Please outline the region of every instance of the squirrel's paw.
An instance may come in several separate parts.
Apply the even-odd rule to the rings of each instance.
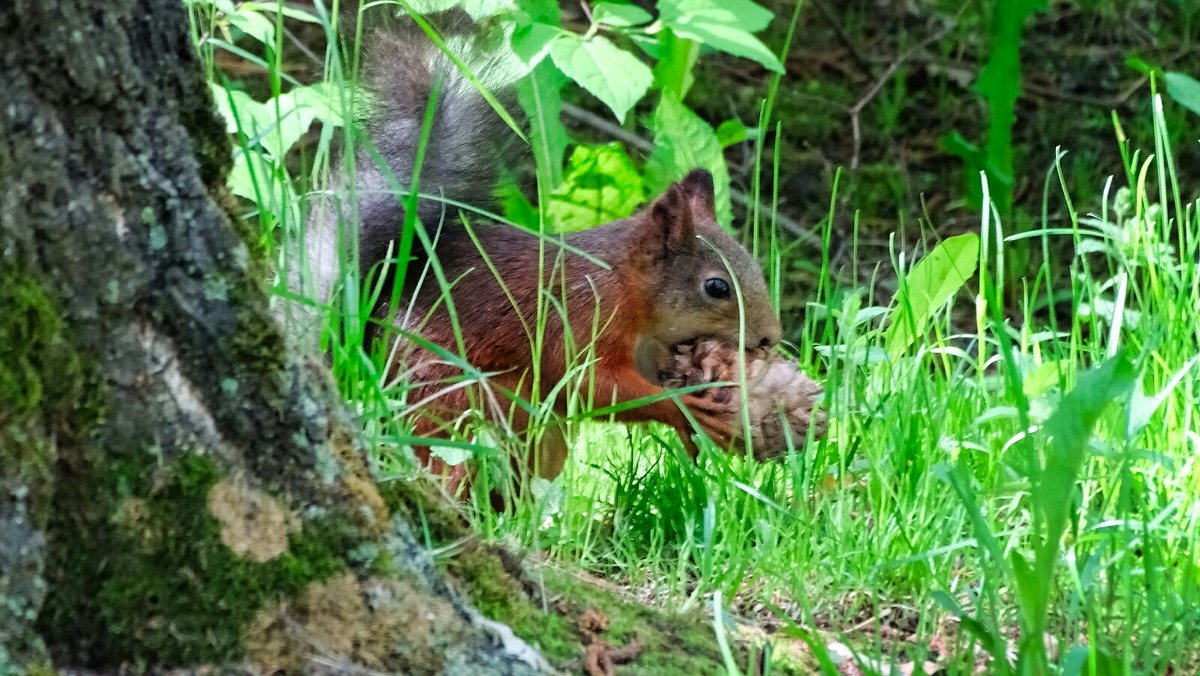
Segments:
[[[728,448],[733,440],[738,413],[740,409],[740,401],[736,394],[736,388],[717,388],[706,391],[701,395],[685,395],[682,400],[701,429],[721,448]]]

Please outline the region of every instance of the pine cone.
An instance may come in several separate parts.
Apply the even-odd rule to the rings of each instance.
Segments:
[[[809,426],[814,427],[814,436],[822,436],[828,427],[824,410],[812,416],[814,406],[823,394],[823,388],[798,370],[795,364],[777,353],[765,349],[757,348],[745,352],[747,395],[745,402],[750,421],[750,448],[756,460],[764,460],[781,455],[787,451],[789,434],[793,447],[800,448],[807,438]],[[664,387],[674,388],[711,382],[739,380],[737,347],[714,339],[704,339],[675,346],[660,365],[659,378]],[[739,387],[725,386],[700,391],[696,394],[725,404],[739,396]],[[743,427],[739,420],[735,425],[735,445],[744,453]]]

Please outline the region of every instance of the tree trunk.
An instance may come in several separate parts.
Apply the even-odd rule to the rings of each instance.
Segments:
[[[344,413],[320,360],[286,351],[260,283],[265,271],[252,234],[237,229],[217,203],[229,162],[229,149],[187,34],[187,20],[181,0],[5,0],[0,3],[0,404],[0,673],[42,669],[191,668],[333,672],[356,668],[405,673],[532,673],[545,665],[535,652],[480,616],[445,584],[415,540],[394,499],[382,494],[368,471],[355,425]]]

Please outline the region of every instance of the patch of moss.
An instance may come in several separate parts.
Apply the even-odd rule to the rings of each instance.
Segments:
[[[470,531],[462,515],[454,506],[447,503],[444,497],[435,490],[431,482],[421,480],[394,480],[378,482],[377,488],[385,506],[390,512],[401,516],[416,528],[426,530],[435,545],[454,541],[468,536]]]
[[[91,380],[84,361],[64,334],[64,322],[54,301],[32,276],[9,266],[0,266],[0,337],[0,463],[5,481],[20,484],[35,483],[49,478],[53,459],[26,426],[37,418],[47,427],[52,426],[60,437],[85,433],[100,416],[100,394],[87,386]]]
[[[548,614],[528,593],[522,580],[512,570],[515,562],[504,560],[508,553],[495,547],[481,545],[470,547],[447,563],[446,572],[453,577],[464,582],[468,598],[484,616],[509,625],[517,636],[523,639],[539,650],[551,663],[560,664],[583,656],[583,649],[580,636],[569,618],[552,610]]]
[[[612,592],[557,570],[544,569],[546,589],[562,600],[557,606],[576,618],[590,607],[596,608],[609,620],[609,628],[601,638],[614,646],[625,645],[636,637],[645,647],[636,660],[620,669],[622,674],[720,673],[726,669],[717,644],[710,619],[699,613],[669,614],[650,605],[635,603]],[[733,649],[736,661],[745,669],[750,657],[745,647],[734,644]]]
[[[620,666],[620,674],[701,674],[725,672],[724,661],[716,641],[711,619],[699,612],[675,614],[627,599],[610,590],[550,567],[539,568],[540,590],[528,580],[510,554],[496,547],[474,546],[448,561],[445,572],[462,581],[472,604],[486,616],[509,625],[516,635],[532,645],[558,667],[570,668],[584,656],[587,640],[578,627],[580,617],[593,609],[608,620],[608,629],[599,638],[615,647],[625,646],[636,638],[645,648],[633,662]],[[755,673],[750,664],[758,658],[765,640],[746,641],[729,636],[736,662],[748,673]],[[811,674],[811,664],[802,664],[778,650],[771,659],[773,674]],[[545,610],[540,598],[546,598]]]
[[[91,485],[72,485],[60,498],[49,532],[57,542],[47,569],[51,591],[38,622],[50,648],[84,656],[89,665],[109,665],[127,661],[159,665],[218,663],[241,657],[243,630],[265,604],[300,593],[311,582],[329,578],[345,569],[343,556],[361,537],[351,523],[332,518],[305,521],[302,529],[289,535],[287,550],[269,561],[259,562],[239,556],[221,541],[220,525],[208,508],[209,491],[222,477],[221,471],[207,458],[190,454],[160,467],[150,453],[136,459],[108,462],[100,480]]]
[[[264,322],[260,309],[262,302],[261,298],[244,298],[241,293],[233,293],[233,301],[240,309],[236,311],[237,329],[230,343],[232,354],[230,358],[231,363],[243,363],[256,364],[256,371],[263,373],[282,372],[288,355],[282,331],[272,322]]]

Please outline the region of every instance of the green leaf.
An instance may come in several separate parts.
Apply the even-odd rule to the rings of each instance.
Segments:
[[[1120,354],[1081,374],[1075,388],[1063,398],[1043,428],[1050,447],[1043,473],[1035,479],[1033,497],[1035,509],[1040,509],[1045,516],[1044,545],[1055,549],[1066,527],[1075,484],[1094,427],[1100,416],[1110,403],[1129,392],[1136,379],[1135,369],[1130,361]]]
[[[1045,362],[1024,376],[1022,384],[1023,391],[1027,397],[1034,398],[1044,395],[1061,382],[1062,374],[1069,372],[1072,360],[1062,359],[1064,360],[1053,360]]]
[[[721,24],[702,22],[693,22],[686,24],[672,24],[672,29],[678,36],[698,41],[725,52],[755,61],[772,72],[783,73],[784,69],[776,56],[760,41],[749,33],[737,28]]]
[[[555,224],[558,231],[571,231],[584,229],[602,223],[629,216],[645,199],[642,181],[635,166],[618,142],[597,146],[579,145],[574,148],[563,183],[550,197],[547,214]]]
[[[1195,356],[1186,363],[1174,374],[1157,394],[1150,396],[1144,394],[1141,387],[1135,388],[1130,404],[1130,414],[1127,421],[1126,438],[1134,440],[1150,422],[1155,412],[1166,400],[1175,389],[1200,361],[1200,356]]]
[[[984,169],[986,162],[985,154],[982,148],[966,139],[958,130],[953,130],[939,138],[939,144],[942,150],[961,159],[964,164],[964,170],[965,186],[970,204],[977,206],[982,204],[982,189],[979,174]]]
[[[1032,571],[1026,563],[1024,571],[1016,569],[1022,614],[1028,621],[1023,631],[1041,634],[1048,613],[1055,569],[1060,559],[1060,545],[1074,509],[1076,485],[1095,425],[1111,402],[1128,394],[1137,378],[1134,366],[1123,353],[1080,375],[1074,389],[1063,397],[1056,409],[1043,426],[1042,437],[1047,440],[1044,468],[1033,476],[1030,494],[1034,514],[1036,559]]]
[[[274,160],[282,159],[299,138],[308,130],[314,120],[338,126],[344,123],[340,102],[336,90],[327,83],[295,88],[266,103],[257,102],[244,92],[227,89],[216,83],[210,83],[218,111],[225,120],[227,133],[242,133],[252,145],[261,146]]]
[[[629,4],[622,4],[603,2],[595,5],[593,9],[593,16],[596,23],[617,27],[630,27],[642,25],[648,23],[653,19],[652,15],[639,7]]]
[[[409,0],[407,4],[414,11],[421,15],[436,14],[459,6],[475,21],[515,9],[515,4],[510,0]]]
[[[447,465],[452,467],[460,465],[471,459],[474,455],[470,450],[454,446],[438,445],[430,445],[429,452]]]
[[[1029,630],[1031,626],[1040,625],[1038,618],[1045,611],[1048,600],[1043,580],[1036,575],[1033,568],[1023,554],[1015,549],[1010,552],[1010,558],[1018,596],[1018,606],[1023,619],[1024,629]]]
[[[1200,82],[1188,75],[1178,72],[1167,72],[1164,77],[1168,94],[1178,103],[1194,113],[1200,116]]]
[[[730,146],[744,141],[751,140],[757,137],[757,129],[751,129],[747,127],[739,119],[732,119],[722,122],[717,128],[716,132],[718,140],[722,147],[726,148]]]
[[[585,41],[571,34],[555,41],[551,48],[551,55],[554,62],[563,72],[607,105],[619,121],[624,122],[626,114],[645,94],[653,80],[651,70],[629,52],[620,49],[604,37],[596,36]]]
[[[654,87],[660,91],[662,95],[672,96],[683,101],[695,82],[695,65],[699,57],[701,45],[694,41],[677,36],[671,28],[664,26],[655,36],[654,49],[648,52],[655,61],[653,70],[654,78]],[[644,45],[638,44],[644,49]]]
[[[343,102],[338,88],[330,82],[320,82],[312,85],[293,88],[289,93],[296,106],[310,108],[315,119],[334,126],[342,126],[345,122],[342,108]]]
[[[1068,651],[1061,674],[1065,676],[1120,676],[1127,673],[1122,660],[1110,654],[1100,647],[1095,645],[1076,645]]]
[[[260,12],[278,12],[289,18],[308,23],[315,24],[322,24],[321,19],[315,14],[304,10],[279,3],[255,2],[247,2],[242,5],[243,8],[251,8]]]
[[[299,87],[283,94],[264,106],[271,115],[272,119],[259,138],[260,145],[276,160],[282,160],[289,150],[307,131],[320,113],[341,119],[334,110],[332,103],[325,100],[321,91],[312,90],[308,87]]]
[[[766,27],[773,17],[772,12],[748,0],[663,0],[660,4],[660,20],[671,29],[677,36],[699,42],[728,53],[755,61],[774,72],[783,73],[783,67],[774,53],[752,34]]]
[[[511,42],[513,54],[525,69],[525,74],[531,71],[549,54],[554,42],[566,33],[560,27],[537,22],[517,28],[513,33]]]
[[[252,8],[243,5],[234,13],[229,15],[230,24],[262,44],[270,46],[274,46],[274,37],[275,23]]]
[[[1156,73],[1162,73],[1159,69],[1153,66],[1141,58],[1134,55],[1130,55],[1125,60],[1125,65],[1142,74],[1148,77]]]
[[[210,87],[218,112],[225,121],[226,132],[231,134],[242,132],[251,137],[267,126],[269,119],[273,117],[266,111],[264,106],[244,92],[239,90],[228,89],[214,82],[209,82]]]
[[[297,202],[288,177],[262,153],[253,150],[248,153],[237,151],[227,180],[227,184],[231,192],[255,204],[260,211],[272,214],[282,214],[285,209],[294,208]]]
[[[661,192],[671,183],[682,178],[693,169],[704,168],[712,174],[714,180],[716,216],[719,223],[728,227],[732,220],[732,212],[728,172],[721,144],[712,128],[676,98],[664,94],[656,108],[653,119],[655,149],[646,162],[646,175],[648,186],[653,192]]]
[[[751,33],[761,31],[769,25],[774,16],[773,12],[749,0],[661,0],[659,4],[660,20],[666,23],[700,21],[734,26]]]
[[[975,273],[978,261],[979,239],[973,232],[946,239],[911,269],[902,282],[893,299],[893,307],[886,339],[888,353],[895,360],[919,337],[924,334],[931,318]]]
[[[969,141],[958,130],[953,130],[940,138],[939,142],[942,149],[968,163],[972,168],[977,170],[982,168],[982,160],[983,152],[979,146]]]
[[[532,122],[530,129],[530,143],[535,157],[539,189],[543,191],[553,191],[562,181],[563,162],[568,142],[567,134],[562,121],[562,99],[561,90],[569,79],[549,61],[542,61],[530,74],[518,82],[518,100]]]

